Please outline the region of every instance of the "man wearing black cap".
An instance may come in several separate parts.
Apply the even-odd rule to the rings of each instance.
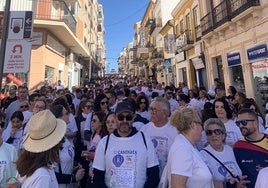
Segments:
[[[144,187],[153,188],[157,187],[159,180],[159,165],[153,144],[142,132],[138,132],[132,125],[135,117],[135,109],[131,103],[127,101],[119,102],[115,112],[117,120],[117,129],[110,135],[105,137],[100,141],[96,150],[93,165],[93,175],[90,181],[93,185],[92,187],[131,187],[140,188]]]
[[[15,85],[11,85],[13,86],[10,86],[8,91],[9,93],[8,97],[4,98],[1,102],[2,103],[1,105],[3,109],[3,111],[5,111],[9,105],[13,102],[17,100],[16,91],[17,93],[17,87]]]

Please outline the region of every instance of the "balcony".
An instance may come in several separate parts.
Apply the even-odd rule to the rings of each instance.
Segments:
[[[35,19],[41,20],[54,21],[64,22],[67,26],[73,33],[75,36],[76,32],[76,21],[68,7],[64,0],[56,0],[52,1],[46,0],[39,0],[38,2],[37,9],[35,17]]]
[[[228,21],[230,21],[230,15],[229,6],[227,6],[227,1],[225,1],[227,0],[223,1],[212,10],[213,20],[213,28],[215,29],[223,24]]]
[[[260,6],[260,1],[258,0],[232,0],[230,1],[230,5],[231,17],[233,18],[235,17],[246,10],[252,7],[256,6]]]
[[[201,27],[202,26],[199,25],[195,26],[195,33],[196,41],[202,40],[201,39],[202,33],[201,28]]]
[[[191,30],[187,30],[183,32],[181,33],[183,34],[179,35],[179,36],[176,40],[176,50],[179,51],[185,51],[193,47],[194,42],[193,39],[192,31]]]
[[[213,26],[212,15],[210,11],[208,14],[204,16],[201,20],[201,26],[202,34],[203,36],[212,31],[213,30]]]
[[[236,17],[250,8],[258,6],[260,6],[260,0],[223,0],[220,4],[213,8],[212,12],[207,13],[202,19],[201,17],[201,26],[202,34],[203,36],[220,26],[227,22]]]

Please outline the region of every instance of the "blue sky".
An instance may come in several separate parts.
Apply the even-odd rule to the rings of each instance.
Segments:
[[[142,19],[146,10],[149,0],[99,0],[98,2],[103,5],[104,13],[104,23],[105,27],[106,57],[107,61],[109,64],[109,70],[113,68],[117,70],[118,66],[117,65],[117,59],[119,54],[122,50],[128,43],[132,41],[135,32],[134,29],[134,24]]]

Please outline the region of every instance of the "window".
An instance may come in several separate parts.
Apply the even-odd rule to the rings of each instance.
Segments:
[[[190,16],[190,14],[187,14],[186,17],[186,28],[187,30],[191,30]]]
[[[183,33],[184,31],[183,20],[181,20],[180,23],[180,33]]]

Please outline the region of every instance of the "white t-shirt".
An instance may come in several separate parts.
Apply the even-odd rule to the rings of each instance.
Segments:
[[[61,168],[63,174],[72,174],[73,170],[74,153],[74,149],[72,145],[67,138],[64,138],[65,140],[62,146],[62,149],[60,150],[59,151],[60,162]],[[70,187],[70,184],[59,184],[59,188],[66,188]],[[57,164],[55,164],[54,168],[55,172],[58,172],[59,174],[59,165]]]
[[[6,183],[7,179],[11,178],[16,176],[17,169],[16,171],[15,161],[17,160],[17,152],[14,146],[11,145],[7,143],[3,142],[1,146],[0,147],[0,187],[4,187]]]
[[[179,108],[179,103],[174,99],[172,98],[167,101],[170,103],[170,111],[171,113],[177,109]]]
[[[268,128],[268,112],[265,116],[265,124],[266,122],[265,128]]]
[[[172,174],[180,175],[188,177],[186,183],[186,188],[193,188],[197,187],[204,188],[212,188],[214,187],[213,183],[213,179],[211,174],[207,166],[203,160],[202,159],[197,149],[186,139],[184,135],[180,134],[175,138],[175,140],[170,149],[168,157],[167,168],[169,176],[168,175],[169,181],[170,182],[171,182],[171,173]],[[171,187],[171,183],[170,184],[169,182],[169,187]]]
[[[108,146],[105,155],[105,148],[107,136],[102,139],[99,143],[96,151],[94,160],[93,167],[97,169],[105,172],[105,182],[108,188],[114,187],[119,188],[139,188],[143,187],[147,177],[146,174],[146,169],[158,165],[158,160],[152,143],[149,138],[145,136],[147,147],[147,149],[140,132],[139,132],[134,135],[130,137],[117,137],[112,133],[110,136]]]
[[[22,179],[22,186],[21,188],[58,188],[58,183],[53,169],[51,168],[40,167],[42,168],[38,168],[30,177]]]
[[[67,126],[66,134],[67,133],[71,133],[69,132],[73,133],[78,131],[75,119],[72,113],[69,113],[68,117],[69,115],[69,120],[70,122]],[[74,138],[68,138],[68,139],[73,146],[73,142]]]
[[[16,149],[17,153],[22,147],[22,144],[24,132],[23,128],[21,128],[17,130],[14,136],[14,139],[12,144],[10,145],[13,145]],[[8,126],[3,132],[2,137],[5,142],[10,138],[10,135],[12,128],[11,120],[8,124]]]
[[[89,151],[92,150],[90,151],[95,151],[99,142],[101,139],[100,135],[99,134],[95,134],[91,139],[88,146],[87,145],[87,150]]]
[[[227,135],[226,137],[226,141],[225,143],[230,146],[233,147],[233,146],[236,142],[237,141],[241,138],[243,137],[239,128],[239,126],[238,128],[233,120],[229,120],[225,123],[224,123],[226,130]]]
[[[268,177],[267,179],[268,173],[268,167],[264,167],[266,168],[261,169],[258,174],[255,186],[255,188],[267,188],[268,186]]]
[[[236,176],[240,176],[243,174],[242,173],[236,161],[233,151],[231,147],[227,145],[224,145],[223,151],[219,152],[215,150],[209,145],[208,146],[204,148],[210,152],[220,161]],[[203,159],[209,168],[212,174],[213,178],[213,180],[224,182],[225,182],[232,177],[224,167],[218,162],[209,154],[206,151],[202,150],[201,149],[200,153]]]
[[[151,116],[149,111],[145,111],[141,112],[136,111],[136,114],[138,114],[144,118],[146,118],[149,122],[151,118],[150,116]]]
[[[176,128],[172,126],[169,122],[161,127],[156,127],[153,122],[149,122],[149,123],[142,127],[140,131],[141,131],[146,135],[148,135],[151,139],[153,143],[156,150],[156,153],[159,160],[160,172],[160,177],[167,162],[168,153],[173,142],[174,142],[175,138],[178,134],[178,132]]]
[[[91,129],[91,119],[93,115],[92,116],[92,112],[88,114],[86,118],[85,125],[84,131],[85,130],[86,130],[90,131]]]

